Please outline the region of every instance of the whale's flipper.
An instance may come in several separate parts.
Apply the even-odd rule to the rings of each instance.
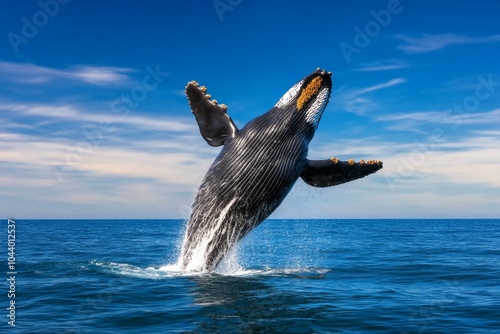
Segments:
[[[323,160],[308,160],[306,166],[300,175],[305,182],[310,185],[316,187],[324,187],[333,186],[355,180],[366,176],[380,170],[383,166],[381,161],[370,160],[366,162],[363,160],[357,163],[353,161],[355,160],[341,161],[336,158],[334,158]]]
[[[233,137],[237,134],[238,130],[230,117],[226,112],[227,106],[223,104],[218,105],[216,100],[211,100],[211,95],[206,93],[206,87],[200,86],[196,81],[191,81],[186,85],[185,90],[190,106],[199,126],[199,129],[202,136],[210,146],[221,146],[228,137]]]

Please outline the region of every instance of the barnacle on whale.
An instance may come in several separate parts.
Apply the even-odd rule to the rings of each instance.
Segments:
[[[306,103],[315,95],[319,92],[323,80],[321,76],[316,76],[318,77],[313,78],[309,84],[302,90],[301,94],[297,100],[297,106],[298,110],[301,110]]]

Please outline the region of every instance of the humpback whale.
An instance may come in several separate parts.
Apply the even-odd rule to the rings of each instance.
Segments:
[[[198,124],[201,135],[209,145],[215,147],[223,145],[222,149],[207,172],[195,196],[186,230],[178,263],[183,270],[204,272],[214,270],[226,254],[237,242],[269,216],[281,203],[299,177],[313,187],[329,187],[361,178],[382,169],[382,162],[373,160],[356,162],[353,160],[341,161],[335,157],[323,160],[307,160],[308,146],[318,126],[320,119],[329,99],[332,88],[331,73],[319,68],[291,87],[270,110],[252,120],[239,130],[227,113],[227,106],[212,99],[206,88],[193,80],[186,85],[185,90],[190,106]]]

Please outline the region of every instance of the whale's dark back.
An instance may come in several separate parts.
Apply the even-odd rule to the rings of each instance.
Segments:
[[[237,136],[226,141],[222,150],[208,171],[196,196],[187,229],[181,257],[181,265],[187,269],[204,270],[214,269],[230,248],[239,240],[271,214],[280,204],[298,178],[305,165],[309,142],[314,132],[312,125],[307,123],[298,115],[291,114],[285,110],[274,108],[265,114],[256,118],[241,129]]]

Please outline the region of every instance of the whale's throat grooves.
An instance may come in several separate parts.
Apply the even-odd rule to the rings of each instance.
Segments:
[[[229,250],[243,237],[266,218],[278,207],[300,175],[306,161],[309,139],[309,125],[278,108],[274,109],[248,123],[235,138],[228,140],[207,173],[195,198],[182,249],[180,265],[187,270],[200,271],[212,270]]]

